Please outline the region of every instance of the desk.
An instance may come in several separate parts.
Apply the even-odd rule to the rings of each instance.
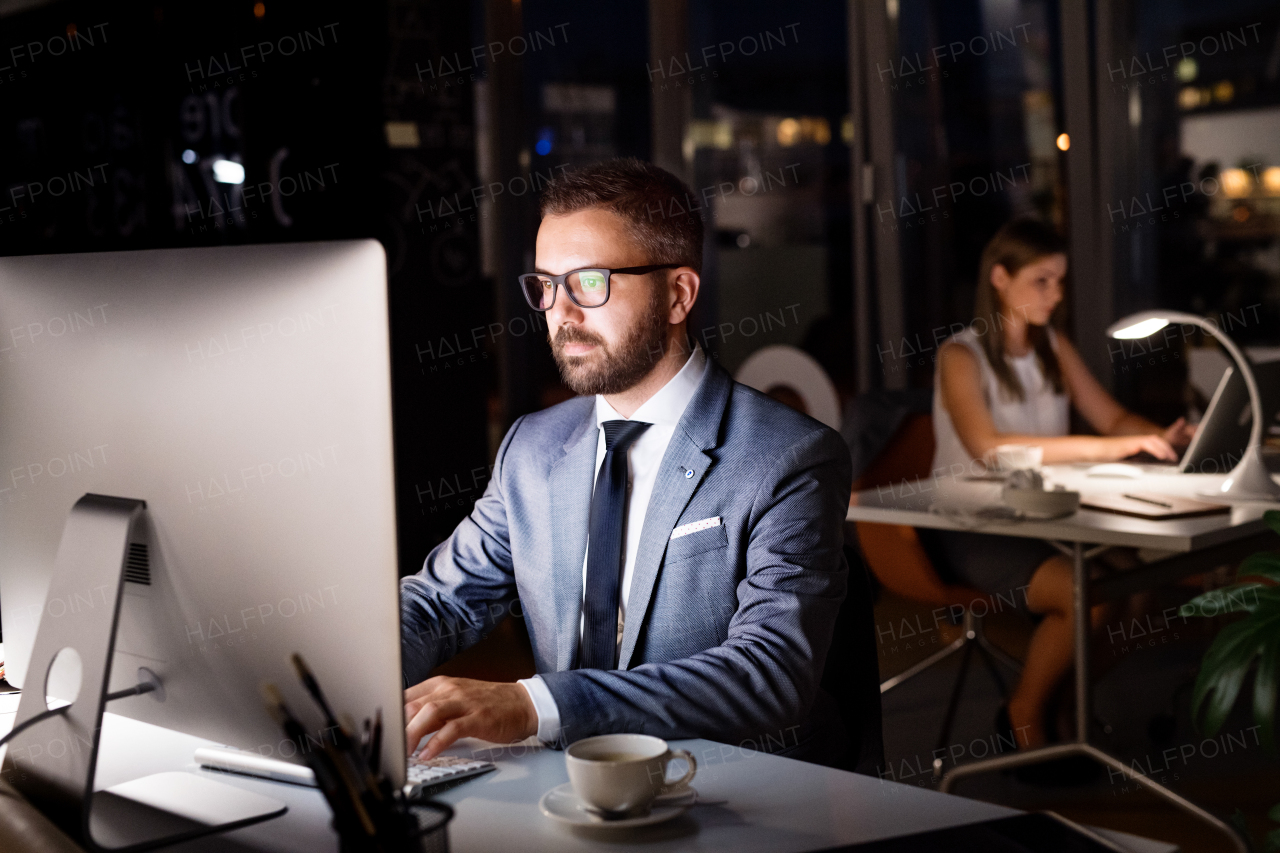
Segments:
[[[697,805],[672,822],[623,835],[569,830],[540,815],[537,804],[545,790],[567,781],[563,754],[534,744],[505,747],[467,739],[449,750],[448,754],[483,756],[496,763],[498,770],[464,782],[438,797],[454,806],[457,815],[449,829],[453,853],[599,850],[604,845],[617,850],[671,851],[688,850],[784,853],[813,850],[1017,814],[1013,809],[702,740],[682,740],[673,743],[694,753],[700,765],[694,784],[703,799],[724,805]],[[283,851],[287,853],[337,853],[337,839],[328,828],[329,810],[318,790],[219,773],[218,780],[286,801],[290,810],[282,817],[229,833],[166,848],[185,853],[225,853],[229,851]],[[148,773],[177,769],[200,773],[192,761],[193,751],[209,741],[106,714],[98,776],[102,788]],[[1175,853],[1175,846],[1110,831],[1101,832],[1136,853]],[[0,733],[11,726],[11,718],[0,718]]]
[[[983,520],[936,512],[934,504],[952,504],[958,489],[987,490],[998,499],[999,484],[974,484],[939,479],[907,482],[853,494],[846,519],[936,529],[960,530],[1047,540],[1071,556],[1074,568],[1075,664],[1077,733],[1074,742],[1005,755],[955,767],[942,777],[941,791],[948,791],[963,777],[1081,753],[1111,768],[1228,835],[1240,853],[1247,851],[1242,841],[1223,821],[1088,743],[1088,724],[1091,717],[1088,648],[1088,602],[1092,602],[1085,561],[1112,546],[1130,546],[1184,554],[1213,549],[1223,561],[1237,559],[1252,551],[1276,546],[1261,516],[1275,504],[1236,504],[1228,514],[1158,521],[1086,509],[1064,518],[1049,521]],[[1085,494],[1143,491],[1198,498],[1200,492],[1216,490],[1224,476],[1150,473],[1138,479],[1089,478],[1083,465],[1045,466],[1045,479]],[[1121,576],[1104,591],[1116,595],[1194,571],[1192,561],[1173,556]]]

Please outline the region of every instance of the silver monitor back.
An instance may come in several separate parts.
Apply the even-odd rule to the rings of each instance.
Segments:
[[[274,681],[306,722],[318,721],[285,658],[296,650],[307,658],[335,708],[362,720],[381,708],[387,728],[382,766],[402,781],[404,764],[385,252],[376,241],[366,240],[0,258],[0,596],[9,681],[39,690],[46,674],[25,671],[38,624],[55,624],[101,602],[101,590],[46,602],[51,570],[68,510],[86,492],[146,500],[148,508],[148,554],[128,563],[110,690],[131,686],[141,665],[156,671],[165,685],[165,702],[146,695],[112,703],[110,711],[279,758],[302,761],[264,710],[259,684]]]

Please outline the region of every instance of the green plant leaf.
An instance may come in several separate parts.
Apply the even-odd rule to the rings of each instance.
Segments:
[[[1228,625],[1217,636],[1204,657],[1193,693],[1192,702],[1193,717],[1197,719],[1203,703],[1208,700],[1203,728],[1212,736],[1216,734],[1224,722],[1238,696],[1254,658],[1263,652],[1265,646],[1280,633],[1280,606],[1273,606],[1247,619]]]
[[[1265,512],[1263,517],[1264,521],[1275,533],[1280,534],[1280,511],[1276,510],[1269,510]]]
[[[1248,822],[1243,812],[1238,807],[1233,814],[1228,818],[1227,823],[1233,828],[1235,832],[1245,843],[1246,847],[1250,853],[1255,853],[1256,849],[1248,824]]]
[[[1280,822],[1280,803],[1276,803],[1268,812],[1268,817],[1273,821]]]
[[[1237,579],[1249,577],[1259,577],[1266,578],[1275,583],[1280,583],[1280,553],[1272,552],[1261,552],[1247,556],[1238,568],[1236,575]]]
[[[1238,612],[1252,612],[1257,606],[1261,593],[1266,590],[1277,589],[1258,582],[1247,582],[1234,584],[1204,593],[1181,605],[1178,612],[1184,617],[1198,616],[1208,618]]]
[[[1269,752],[1275,752],[1275,717],[1278,685],[1280,685],[1280,633],[1273,633],[1270,637],[1266,638],[1259,657],[1258,667],[1254,682],[1253,710],[1255,722],[1261,726],[1261,739],[1264,746]]]
[[[1220,731],[1237,699],[1256,659],[1258,664],[1253,683],[1253,717],[1262,730],[1261,739],[1268,752],[1276,751],[1277,694],[1280,690],[1280,551],[1253,554],[1243,561],[1237,571],[1237,583],[1199,595],[1179,608],[1180,615],[1210,617],[1227,613],[1246,612],[1247,616],[1228,625],[1220,631],[1203,658],[1193,691],[1191,704],[1192,718],[1197,728],[1213,737]],[[1280,535],[1280,511],[1268,511],[1263,517],[1270,528]],[[1280,829],[1268,835],[1268,848],[1280,852]],[[1280,804],[1269,812],[1273,820],[1280,821]]]
[[[1257,651],[1256,641],[1245,621],[1230,624],[1220,632],[1206,653],[1193,692],[1192,702],[1193,720],[1198,720],[1202,706],[1208,699],[1208,707],[1204,709],[1203,730],[1210,736],[1216,735],[1239,694],[1246,674]]]

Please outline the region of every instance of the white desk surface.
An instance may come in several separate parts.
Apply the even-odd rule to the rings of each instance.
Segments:
[[[954,505],[958,489],[975,495],[985,491],[997,502],[1001,484],[958,482],[942,477],[855,492],[847,516],[848,521],[876,522],[937,529],[963,530],[1033,538],[1188,552],[1244,538],[1267,529],[1261,517],[1267,509],[1280,509],[1280,504],[1255,503],[1235,504],[1228,514],[1169,520],[1151,520],[1083,508],[1069,517],[1047,521],[1017,520],[981,520],[937,512],[934,505]],[[1086,495],[1131,492],[1156,492],[1210,501],[1214,500],[1197,493],[1216,489],[1225,477],[1221,475],[1152,473],[1136,479],[1086,477],[1084,465],[1044,466],[1045,479]]]
[[[465,782],[439,796],[457,810],[448,832],[453,853],[489,853],[496,850],[563,851],[611,849],[728,851],[784,853],[815,850],[1017,814],[1013,809],[702,740],[675,741],[675,745],[692,751],[700,766],[694,784],[705,801],[724,801],[723,805],[698,805],[671,822],[637,831],[571,830],[541,816],[537,804],[544,791],[567,781],[563,754],[534,745],[505,747],[468,740],[449,750],[450,754],[481,756],[496,763],[497,770]],[[215,773],[220,781],[284,800],[290,808],[282,817],[223,835],[165,848],[186,853],[224,851],[281,851],[285,853],[337,853],[337,840],[328,827],[330,811],[317,789]],[[144,774],[177,769],[201,773],[192,760],[193,750],[209,741],[106,714],[97,787],[106,787]],[[1104,833],[1136,853],[1174,853],[1176,846],[1117,833]],[[0,733],[10,728],[14,711],[0,704]]]

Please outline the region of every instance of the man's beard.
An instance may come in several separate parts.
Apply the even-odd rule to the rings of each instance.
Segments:
[[[607,346],[603,338],[576,326],[562,326],[550,344],[564,384],[578,395],[617,394],[632,388],[648,375],[664,354],[667,330],[665,288],[654,286],[646,314],[617,345],[616,350]],[[596,350],[585,356],[567,356],[563,348],[570,343],[596,345]]]

